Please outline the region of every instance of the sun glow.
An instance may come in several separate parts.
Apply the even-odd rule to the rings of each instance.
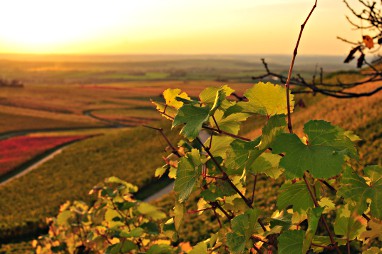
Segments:
[[[70,0],[62,1],[40,0],[31,1],[13,0],[11,1],[1,1],[0,6],[2,13],[0,17],[0,53],[121,53],[174,54],[205,53],[213,54],[220,53],[290,53],[301,23],[312,6],[314,1],[302,0],[239,0],[235,1],[227,0],[139,0]],[[334,38],[338,35],[348,35],[350,28],[344,17],[346,8],[341,1],[321,0],[304,34],[301,52],[309,54],[339,54],[338,48],[348,48],[342,43]]]

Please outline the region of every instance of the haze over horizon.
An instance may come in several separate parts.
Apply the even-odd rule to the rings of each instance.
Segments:
[[[92,1],[85,0],[80,2],[72,0],[61,2],[54,2],[46,0],[39,0],[27,2],[20,0],[2,2],[0,6],[3,11],[0,20],[5,25],[0,31],[0,53],[35,54],[271,54],[290,54],[293,49],[300,27],[313,5],[315,1],[297,0],[282,1],[278,0],[239,0],[234,2],[226,0],[219,0],[204,1],[200,0],[188,1],[165,0],[161,1],[148,0],[134,1],[115,0],[111,1],[100,0]],[[317,7],[306,27],[300,46],[299,55],[342,55],[348,52],[350,45],[336,39],[337,35],[353,40],[360,40],[362,31],[352,31],[350,25],[345,19],[345,15],[349,14],[344,3],[339,0],[319,0]]]

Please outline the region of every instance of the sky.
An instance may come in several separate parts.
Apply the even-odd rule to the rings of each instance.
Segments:
[[[290,54],[293,50],[301,25],[314,4],[314,0],[64,0],[13,0],[0,2],[0,53],[67,54]],[[361,37],[361,31],[353,31],[344,17],[348,12],[342,0],[318,0],[317,7],[305,29],[298,54],[323,55],[343,55],[349,51],[350,46],[335,38],[339,36],[358,41]]]

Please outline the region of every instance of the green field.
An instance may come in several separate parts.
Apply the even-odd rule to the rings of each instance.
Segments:
[[[0,239],[7,242],[33,236],[46,229],[45,217],[56,215],[60,204],[68,200],[79,200],[91,201],[87,194],[90,189],[105,178],[114,175],[142,187],[155,190],[154,170],[163,164],[166,143],[158,133],[152,130],[136,127],[145,124],[164,126],[163,121],[149,99],[161,100],[160,94],[167,88],[180,88],[195,97],[201,90],[208,86],[220,86],[227,83],[240,94],[252,85],[251,76],[262,73],[262,66],[244,58],[219,60],[215,59],[184,59],[104,62],[100,61],[87,62],[82,61],[62,62],[52,60],[44,61],[0,61],[0,70],[6,79],[20,79],[25,83],[24,88],[8,88],[0,87],[0,136],[8,137],[4,134],[24,135],[34,133],[49,135],[80,134],[86,135],[103,134],[69,146],[63,152],[33,171],[5,185],[0,187]],[[371,97],[352,100],[338,100],[319,96],[313,97],[301,96],[308,108],[297,108],[293,118],[297,131],[301,131],[302,123],[308,119],[325,119],[348,129],[354,130],[363,140],[360,144],[361,159],[366,164],[381,164],[382,97],[379,93]],[[182,239],[196,242],[209,232],[203,225],[204,221],[194,222],[196,214],[187,219],[186,227],[183,232],[196,232],[203,228],[200,234],[183,234]],[[248,120],[241,132],[252,138],[262,134],[258,128],[265,119],[255,117]],[[277,189],[277,182],[270,186],[264,181],[259,183],[258,202]],[[359,77],[357,73],[340,72],[326,77],[333,82],[340,74],[341,80],[352,80]],[[158,203],[166,207],[172,206],[171,196]],[[216,222],[210,214],[202,218],[216,226]],[[283,65],[275,65],[275,71],[285,72],[287,68]],[[312,74],[312,69],[304,69],[300,66],[300,71],[305,75]],[[270,199],[258,205],[272,205],[275,201]],[[174,133],[169,135],[174,142],[177,137]]]

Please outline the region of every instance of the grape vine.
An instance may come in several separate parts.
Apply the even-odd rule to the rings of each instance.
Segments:
[[[201,92],[198,99],[193,99],[180,89],[168,89],[163,92],[164,102],[153,102],[160,114],[172,122],[172,126],[181,128],[180,133],[184,139],[176,145],[171,143],[161,129],[152,127],[162,135],[171,149],[164,166],[156,169],[155,175],[159,177],[165,174],[175,179],[176,202],[170,217],[155,206],[133,199],[132,193],[138,190],[135,186],[114,177],[107,179],[104,184],[94,188],[91,192],[97,195],[97,201],[90,207],[80,202],[63,205],[57,218],[51,219],[49,235],[36,240],[34,244],[38,253],[64,252],[89,253],[243,253],[316,253],[333,251],[339,253],[381,253],[382,203],[382,167],[375,165],[356,170],[352,168],[359,159],[355,143],[359,138],[354,134],[323,120],[311,120],[304,124],[304,134],[298,135],[293,132],[291,118],[294,107],[294,97],[289,89],[289,85],[283,86],[259,82],[244,93],[245,100],[238,100],[233,96],[234,90],[227,85],[207,88]],[[198,214],[211,210],[217,219],[220,228],[209,237],[193,246],[178,241],[177,233],[187,215],[186,205],[192,195],[198,195]],[[255,204],[257,177],[265,177],[283,182],[278,192],[276,206],[264,208]],[[263,115],[267,120],[259,137],[252,139],[238,135],[241,125],[252,115]],[[296,55],[303,28],[302,26],[293,59]],[[304,23],[304,26],[314,9],[315,5]],[[292,62],[289,75],[294,67]]]

